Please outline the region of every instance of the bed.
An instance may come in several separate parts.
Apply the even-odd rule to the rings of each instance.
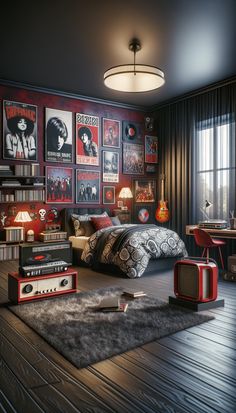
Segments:
[[[92,215],[96,218],[91,218],[94,224],[101,221],[110,221],[110,218],[100,218],[101,214],[105,215],[109,217],[111,215],[109,209],[95,208],[67,208],[62,210],[61,215],[61,219],[62,229],[68,233],[69,240],[72,242],[73,264],[76,265],[89,266],[98,271],[120,274],[130,278],[136,278],[145,274],[149,274],[173,268],[175,261],[181,257],[187,256],[185,245],[177,233],[166,228],[153,225],[134,225],[130,224],[124,225],[109,225],[104,228],[100,227],[88,234],[80,233],[75,235],[74,217],[78,216],[82,219],[87,219],[87,215]]]

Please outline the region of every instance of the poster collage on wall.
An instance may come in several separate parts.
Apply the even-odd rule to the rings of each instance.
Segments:
[[[106,117],[100,118],[94,115],[82,113],[74,113],[70,111],[46,107],[45,111],[44,142],[44,159],[46,163],[45,171],[46,179],[46,203],[53,204],[57,203],[66,204],[76,203],[87,204],[116,204],[115,184],[119,183],[120,165],[120,154],[118,149],[122,148],[122,173],[129,175],[141,175],[156,172],[155,168],[158,161],[158,139],[154,136],[145,136],[143,145],[142,125],[134,122],[117,120]],[[4,100],[3,105],[3,159],[34,162],[38,162],[38,141],[37,106],[30,104]],[[156,193],[153,189],[152,201],[142,200],[143,203],[154,202]],[[74,167],[65,165],[75,163],[82,166],[74,171]],[[147,182],[148,188],[153,188],[154,179]],[[135,199],[134,203],[136,207],[141,202]],[[132,190],[138,191],[137,182]],[[101,192],[101,178],[104,185]],[[75,128],[73,124],[75,114]],[[144,184],[143,180],[142,187],[144,192]],[[142,180],[136,180],[139,184]]]

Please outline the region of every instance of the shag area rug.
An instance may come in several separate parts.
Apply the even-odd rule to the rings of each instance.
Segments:
[[[168,304],[155,298],[148,296],[132,299],[121,297],[121,302],[128,302],[128,308],[126,312],[112,312],[106,313],[95,310],[102,299],[108,297],[121,295],[124,290],[119,287],[112,287],[47,299],[40,301],[9,306],[9,309],[13,312],[32,328],[60,353],[79,368],[83,367],[121,353],[167,335],[207,321],[213,318],[204,314],[200,314]]]

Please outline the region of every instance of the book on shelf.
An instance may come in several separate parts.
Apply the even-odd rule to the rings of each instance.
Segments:
[[[127,289],[123,291],[123,295],[125,295],[129,297],[134,298],[142,297],[147,295],[144,291],[140,291],[136,290]]]

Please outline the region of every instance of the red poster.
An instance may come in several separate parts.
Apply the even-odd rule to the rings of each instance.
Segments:
[[[76,115],[76,163],[86,165],[92,165],[99,166],[99,117],[95,116],[78,113]]]

